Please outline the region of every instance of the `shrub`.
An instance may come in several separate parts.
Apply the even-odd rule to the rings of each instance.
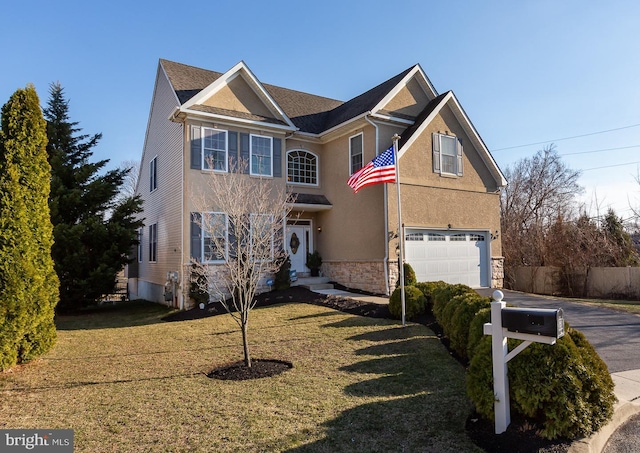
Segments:
[[[473,289],[466,285],[462,284],[443,284],[435,287],[432,293],[433,308],[432,309],[438,323],[444,328],[439,318],[441,317],[443,309],[450,300],[457,295],[473,291]]]
[[[414,286],[405,286],[405,315],[408,320],[412,319],[419,315],[424,313],[426,304],[425,298],[422,292]],[[402,314],[401,299],[401,288],[396,288],[392,294],[389,301],[389,310],[392,316],[400,320]]]
[[[566,326],[567,333],[553,345],[533,343],[507,364],[510,387],[511,409],[539,424],[541,436],[551,439],[561,437],[575,438],[588,436],[604,425],[611,417],[615,400],[612,381],[606,366],[581,333]],[[491,337],[481,338],[475,349],[467,377],[467,390],[479,414],[493,420],[493,402],[494,398],[492,372]],[[510,350],[519,342],[509,340]]]
[[[470,328],[471,323],[476,315],[481,309],[490,308],[490,298],[481,296],[475,292],[469,292],[453,298],[450,305],[455,305],[455,310],[452,316],[449,320],[449,331],[447,334],[450,340],[450,347],[462,358],[467,358],[467,351]]]
[[[283,261],[275,275],[274,289],[279,290],[283,290],[287,289],[291,286],[290,273],[291,264],[290,257],[288,256]]]
[[[484,332],[484,324],[491,322],[491,307],[486,308],[482,308],[476,313],[471,322],[469,328],[467,347],[467,356],[470,362],[473,358],[476,350],[483,337],[485,337]]]
[[[209,301],[209,294],[206,290],[207,282],[206,272],[204,268],[197,264],[192,264],[190,269],[189,292],[189,297],[194,303],[196,307],[201,303],[207,304]]]
[[[419,282],[414,285],[419,289],[420,289],[425,297],[426,303],[426,311],[432,311],[433,303],[433,294],[436,289],[442,286],[447,285],[444,281],[438,281],[436,282]]]
[[[404,283],[405,287],[411,286],[415,286],[417,282],[415,271],[409,263],[403,263],[404,279]],[[400,278],[396,282],[396,288],[400,287]]]

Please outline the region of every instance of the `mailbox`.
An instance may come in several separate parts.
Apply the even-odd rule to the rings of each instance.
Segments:
[[[564,318],[562,309],[533,309],[506,307],[501,310],[502,323],[502,327],[507,329],[508,331],[556,338],[561,338],[564,334]]]

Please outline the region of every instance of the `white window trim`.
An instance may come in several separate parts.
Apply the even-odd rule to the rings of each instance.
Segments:
[[[353,175],[357,170],[354,171],[352,165],[352,151],[351,147],[352,139],[358,136],[361,136],[361,154],[362,158],[361,167],[362,169],[365,165],[364,158],[364,136],[363,132],[360,132],[360,133],[353,135],[349,137],[349,175]]]
[[[439,134],[440,146],[440,173],[445,175],[456,176],[458,171],[457,166],[457,138],[454,136],[442,134]],[[444,147],[443,146],[443,138],[448,140],[452,140],[454,144],[454,151],[453,158],[454,172],[449,172],[444,170],[444,157],[445,155],[443,151]]]
[[[157,162],[158,156],[156,155],[150,160],[149,165],[149,171],[150,189],[150,193],[151,193],[157,190],[157,185],[158,187],[157,181],[158,177],[157,172]]]
[[[215,172],[222,173],[227,173],[228,171],[229,152],[228,149],[229,134],[227,130],[214,128],[210,127],[202,126],[201,129],[201,167],[203,171]],[[225,156],[224,161],[225,165],[224,170],[220,170],[213,168],[207,168],[208,166],[207,160],[205,156],[205,150],[209,148],[205,148],[205,130],[208,130],[219,133],[224,133],[225,137],[225,150],[224,148]],[[220,150],[214,150],[217,151],[222,151]]]
[[[208,264],[220,264],[228,261],[229,255],[229,217],[226,213],[222,212],[210,211],[200,213],[201,215],[202,223],[201,227],[200,254],[202,262]],[[224,215],[225,223],[225,244],[224,259],[220,260],[206,260],[205,245],[205,237],[210,237],[210,235],[205,227],[205,219],[207,215]]]
[[[250,175],[253,176],[269,177],[273,177],[273,137],[255,134],[249,134],[249,157]],[[269,140],[270,144],[270,170],[269,174],[262,174],[254,172],[253,165],[253,137],[264,138]]]
[[[305,149],[297,148],[298,149],[293,149],[286,152],[286,172],[287,184],[293,185],[308,186],[318,187],[320,179],[319,158],[317,154]],[[316,183],[308,183],[289,181],[289,154],[293,153],[295,152],[304,152],[309,154],[315,157],[316,161],[315,167],[315,177]]]

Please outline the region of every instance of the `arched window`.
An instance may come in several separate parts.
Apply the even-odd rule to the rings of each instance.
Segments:
[[[290,183],[314,185],[318,185],[318,159],[316,155],[310,152],[302,150],[292,150],[287,153],[287,181]]]

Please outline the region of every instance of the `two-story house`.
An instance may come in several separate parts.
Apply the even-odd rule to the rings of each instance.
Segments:
[[[500,237],[500,189],[506,185],[505,178],[452,91],[438,94],[420,66],[413,66],[377,86],[345,102],[262,83],[242,61],[223,74],[161,59],[156,77],[137,190],[143,200],[145,226],[141,231],[137,258],[129,270],[131,296],[161,302],[165,300],[166,287],[172,289],[169,304],[182,308],[188,306],[187,269],[192,257],[203,260],[204,238],[193,234],[193,191],[205,178],[229,172],[231,163],[241,158],[248,162],[247,177],[265,177],[297,194],[291,217],[283,222],[293,270],[304,274],[307,252],[318,250],[323,258],[322,274],[343,286],[389,295],[398,277],[398,237],[405,241],[406,261],[413,266],[419,281],[442,280],[477,287],[502,287],[502,263]],[[398,234],[396,184],[371,185],[355,194],[347,184],[348,177],[392,145],[393,134],[400,134],[398,154],[404,232]],[[296,247],[290,248],[293,236]]]

